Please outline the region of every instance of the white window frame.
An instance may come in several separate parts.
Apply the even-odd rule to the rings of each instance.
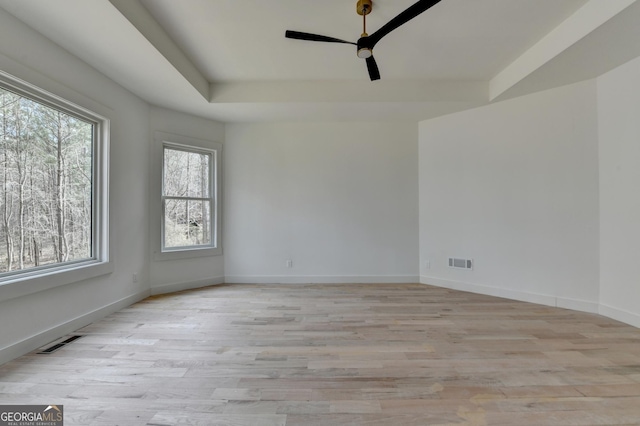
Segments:
[[[13,272],[0,278],[0,301],[11,299],[107,274],[113,271],[112,257],[110,251],[109,200],[109,137],[110,121],[102,116],[0,70],[0,87],[26,97],[45,105],[86,121],[93,125],[92,206],[92,257],[88,259],[44,266]]]
[[[154,138],[154,156],[155,170],[152,174],[152,191],[156,192],[157,200],[152,203],[153,231],[152,229],[153,259],[159,261],[222,255],[221,220],[222,209],[221,202],[222,154],[222,144],[216,142],[161,132],[156,132]],[[164,147],[190,152],[211,154],[210,173],[210,192],[212,205],[210,211],[210,217],[211,243],[206,245],[175,247],[164,248],[164,200],[171,197],[164,197]]]

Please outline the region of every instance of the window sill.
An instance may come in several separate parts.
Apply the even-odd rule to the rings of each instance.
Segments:
[[[48,270],[32,274],[27,274],[15,277],[4,281],[0,281],[0,302],[55,288],[61,286],[109,274],[113,272],[113,266],[112,262],[91,261],[54,270]]]
[[[210,257],[215,256],[222,255],[222,248],[212,248],[208,247],[206,248],[186,249],[182,250],[168,251],[163,252],[155,251],[153,254],[153,261],[160,261],[177,260],[195,258]]]

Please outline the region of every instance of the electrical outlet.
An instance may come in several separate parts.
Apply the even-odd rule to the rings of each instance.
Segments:
[[[133,283],[137,283],[138,281],[138,275],[134,273],[132,276],[132,279]]]
[[[429,260],[428,259],[424,261],[424,269],[430,269],[431,265]]]
[[[287,268],[291,268],[293,267],[293,263],[291,259],[287,259],[286,262],[286,266]]]

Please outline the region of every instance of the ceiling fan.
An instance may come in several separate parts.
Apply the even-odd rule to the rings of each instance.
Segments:
[[[372,11],[373,5],[372,0],[358,0],[356,8],[359,15],[363,16],[363,32],[360,39],[355,43],[331,37],[295,31],[287,30],[284,37],[289,38],[310,41],[349,44],[357,46],[357,57],[365,59],[371,81],[380,80],[380,73],[372,51],[376,44],[385,36],[391,32],[424,12],[441,1],[439,0],[420,0],[402,12],[371,35],[367,34],[366,29],[366,16]]]

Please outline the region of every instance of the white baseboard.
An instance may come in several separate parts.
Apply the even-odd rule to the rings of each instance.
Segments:
[[[229,275],[225,277],[225,283],[236,284],[244,283],[267,284],[309,284],[313,283],[324,284],[339,284],[343,283],[347,284],[360,283],[418,283],[419,276],[407,275],[382,276],[378,275],[374,276],[327,276],[323,275],[319,276],[295,276],[289,275],[281,276],[271,275],[267,276],[247,275]]]
[[[188,290],[205,287],[213,285],[221,284],[225,282],[225,276],[219,276],[210,278],[193,281],[184,282],[167,284],[151,287],[151,294],[154,295],[171,293],[186,290]]]
[[[585,312],[599,314],[600,304],[596,302],[584,301],[584,300],[556,297],[556,307]]]
[[[446,288],[504,298],[549,306],[562,308],[591,313],[599,313],[599,304],[595,302],[560,297],[536,293],[531,293],[476,284],[455,281],[425,276],[420,276],[420,283]]]
[[[41,347],[57,339],[94,322],[135,303],[149,296],[150,292],[146,290],[113,302],[110,304],[55,326],[7,347],[0,349],[0,365],[19,357]]]
[[[640,328],[640,314],[634,313],[607,305],[603,304],[600,304],[598,313],[602,315],[627,324]]]

